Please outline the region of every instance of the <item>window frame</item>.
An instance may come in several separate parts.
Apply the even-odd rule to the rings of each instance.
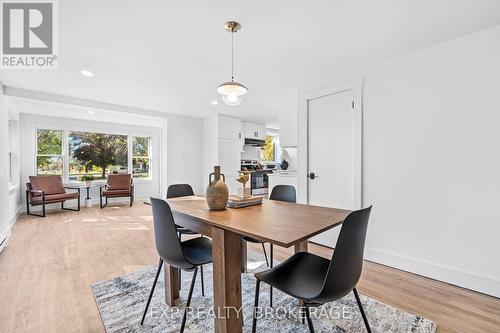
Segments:
[[[275,164],[280,162],[280,156],[282,152],[281,151],[280,147],[279,134],[275,132],[270,132],[270,131],[265,133],[265,137],[272,137],[272,138],[274,145],[274,160],[263,160],[262,157],[263,153],[261,151],[260,154],[260,158],[263,164]]]
[[[61,175],[62,176],[64,181],[65,168],[66,162],[65,164],[64,144],[65,138],[65,134],[63,129],[55,128],[40,128],[36,127],[34,131],[35,144],[34,159],[34,174],[38,176],[38,157],[40,156],[59,157],[59,155],[62,159],[62,164]],[[39,130],[44,131],[57,131],[61,132],[61,154],[38,154],[38,132]]]
[[[152,155],[152,137],[150,136],[128,135],[128,152],[129,150],[128,159],[128,169],[130,174],[132,174],[132,178],[136,179],[147,180],[152,180],[152,163],[153,159],[151,155]],[[148,158],[148,177],[134,177],[133,172],[133,158]],[[133,142],[134,138],[148,138],[148,150],[147,148],[148,153],[147,157],[141,156],[133,156]]]
[[[62,179],[64,184],[78,184],[82,182],[78,181],[69,181],[69,164],[70,160],[69,151],[69,132],[85,132],[112,135],[122,135],[127,137],[127,172],[133,175],[133,159],[132,155],[133,151],[133,137],[149,138],[148,149],[149,169],[149,176],[142,178],[133,177],[134,179],[134,183],[147,183],[155,181],[153,174],[153,152],[154,150],[152,146],[153,139],[153,135],[143,135],[136,133],[119,133],[119,132],[96,129],[64,128],[40,125],[33,126],[34,137],[33,174],[38,175],[38,169],[37,156],[62,156]],[[38,154],[38,130],[43,130],[62,131],[62,155],[56,155]],[[96,184],[105,183],[107,180],[96,180]]]

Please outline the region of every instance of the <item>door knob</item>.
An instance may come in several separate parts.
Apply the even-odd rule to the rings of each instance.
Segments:
[[[308,178],[312,180],[315,180],[313,179],[317,178],[314,172],[312,172],[308,174]]]

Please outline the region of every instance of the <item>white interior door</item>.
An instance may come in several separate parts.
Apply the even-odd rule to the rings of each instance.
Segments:
[[[357,173],[358,168],[355,164],[360,162],[356,145],[359,140],[354,135],[359,135],[356,124],[358,118],[355,114],[353,106],[353,90],[344,91],[309,100],[308,107],[308,203],[313,205],[349,209],[356,209],[357,203],[356,195],[358,191],[355,186],[360,186]],[[341,228],[333,228],[311,239],[313,241],[334,248]]]

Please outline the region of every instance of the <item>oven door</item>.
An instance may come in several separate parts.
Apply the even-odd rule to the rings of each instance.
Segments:
[[[259,171],[251,173],[251,194],[254,195],[264,195],[268,194],[268,176],[266,172],[262,172]]]

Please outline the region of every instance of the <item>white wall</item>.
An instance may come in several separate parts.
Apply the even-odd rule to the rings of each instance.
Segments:
[[[500,155],[498,147],[500,140],[500,60],[500,26],[415,52],[356,71],[314,86],[323,87],[352,78],[364,77],[363,102],[364,123],[363,182],[363,202],[365,206],[373,204],[366,247],[367,259],[500,297],[500,215],[498,211],[500,192]],[[305,176],[299,176],[302,201],[304,197]],[[304,166],[305,156],[300,156],[301,174],[305,172]],[[304,142],[304,131],[299,129],[299,142]],[[314,87],[307,87],[302,93]]]
[[[203,156],[202,144],[203,130],[203,120],[199,118],[181,116],[177,115],[169,114],[167,117],[167,184],[184,183],[188,183],[192,186],[195,193],[198,194],[204,193],[204,188],[201,180]],[[164,187],[164,194],[166,194],[166,187]]]
[[[11,226],[17,221],[17,219],[21,212],[20,206],[21,208],[20,195],[21,192],[20,179],[20,123],[19,114],[16,108],[11,101],[8,101],[8,108],[9,130],[8,134],[9,138],[9,150],[11,153],[12,163],[11,167],[12,177],[12,182],[9,178],[9,210],[8,214],[9,218],[9,222]]]
[[[10,234],[10,225],[9,212],[10,208],[9,201],[8,178],[8,158],[7,160],[9,146],[8,133],[8,111],[7,100],[4,95],[2,86],[0,83],[0,155],[0,159],[2,164],[0,168],[0,245],[0,250],[5,246],[6,240]]]

